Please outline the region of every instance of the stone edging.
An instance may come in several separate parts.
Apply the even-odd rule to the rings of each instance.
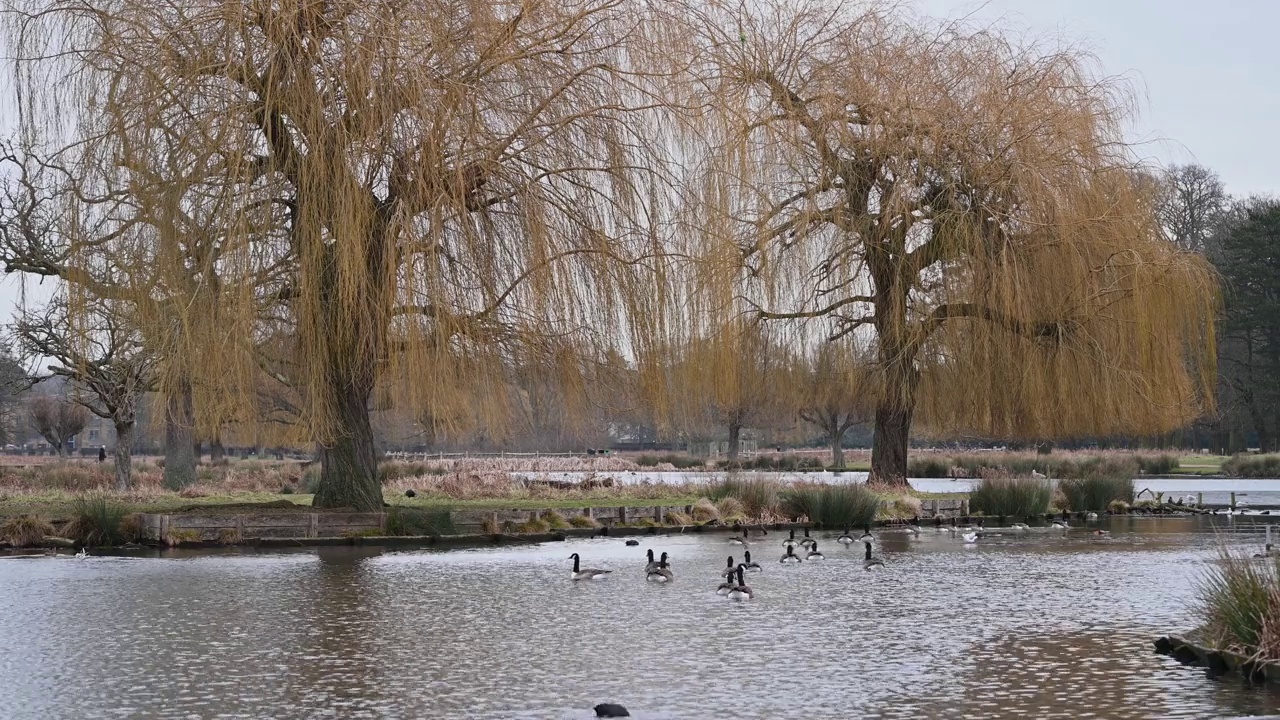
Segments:
[[[1214,648],[1197,644],[1180,635],[1169,635],[1157,639],[1152,642],[1157,653],[1170,656],[1184,664],[1206,668],[1212,674],[1237,673],[1254,682],[1265,682],[1280,683],[1280,661],[1255,660],[1242,654],[1229,650]]]

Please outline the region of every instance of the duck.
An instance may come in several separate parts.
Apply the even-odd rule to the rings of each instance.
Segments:
[[[885,565],[882,560],[873,556],[872,551],[872,544],[869,542],[865,542],[865,556],[863,566],[865,571],[870,571],[879,568],[883,568]]]
[[[748,572],[762,572],[762,566],[751,560],[751,555],[749,551],[744,551],[744,560],[743,567]]]
[[[811,539],[809,529],[807,526],[804,530],[804,537],[800,541],[800,546],[803,548],[810,548],[816,544],[816,542],[812,537]]]
[[[847,546],[852,545],[856,540],[851,536],[848,528],[846,528],[843,533],[835,540],[840,544]]]
[[[84,559],[89,557],[87,549],[82,547],[75,555],[74,557],[78,559]]]
[[[614,718],[631,717],[626,708],[618,704],[612,703],[600,703],[592,708],[595,713],[597,718]]]
[[[793,548],[800,544],[798,542],[795,538],[795,530],[791,529],[789,533],[789,538],[783,541],[782,545],[786,548]]]
[[[733,556],[728,556],[727,561],[726,569],[721,572],[721,576],[727,578],[732,578],[736,571],[736,567]]]
[[[780,563],[789,564],[800,563],[803,559],[794,554],[794,546],[787,546],[785,554],[780,559]]]
[[[659,566],[654,570],[647,573],[646,580],[650,582],[666,583],[674,579],[673,573],[670,569],[668,564],[665,559],[666,553],[663,554],[664,559],[659,562]]]
[[[640,544],[638,540],[633,539],[629,539],[625,541],[625,545],[629,547],[633,546],[637,546]]]
[[[824,560],[825,556],[819,552],[817,543],[815,542],[810,546],[810,550],[804,559],[811,561],[817,561]]]
[[[735,536],[730,538],[729,541],[730,544],[742,545],[748,545],[748,529],[743,529],[741,537]]]
[[[745,584],[743,567],[739,566],[737,573],[737,585],[727,593],[727,597],[733,600],[744,601],[750,600],[753,596],[753,592],[751,588]]]
[[[591,568],[584,569],[580,567],[580,558],[578,553],[574,553],[569,557],[574,560],[573,568],[571,576],[574,581],[601,579],[613,571],[607,570]]]

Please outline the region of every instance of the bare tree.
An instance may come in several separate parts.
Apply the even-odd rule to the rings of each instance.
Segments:
[[[132,449],[140,396],[155,386],[155,360],[118,306],[109,302],[98,302],[91,311],[95,320],[87,333],[77,333],[68,319],[65,299],[57,298],[39,312],[22,312],[14,328],[15,337],[27,355],[52,359],[47,376],[60,376],[70,381],[79,391],[72,396],[74,401],[93,414],[111,421],[115,431],[114,461],[117,490],[132,489]],[[55,413],[42,405],[36,426],[49,429],[53,436],[65,440],[68,427],[53,421]],[[57,445],[44,428],[40,432],[53,444]],[[83,419],[72,435],[83,429],[87,416]],[[60,408],[58,418],[64,417]]]
[[[970,28],[842,3],[766,1],[745,6],[722,3],[671,3],[673,14],[692,23],[687,53],[695,58],[696,81],[687,85],[704,113],[701,133],[686,151],[703,169],[694,207],[703,224],[687,251],[741,269],[717,274],[724,313],[736,314],[742,302],[755,304],[759,317],[788,325],[802,323],[832,339],[864,334],[874,342],[877,397],[872,478],[904,484],[911,427],[917,420],[952,433],[1044,437],[1086,432],[1153,433],[1180,426],[1211,401],[1211,357],[1215,281],[1206,263],[1165,243],[1149,194],[1133,180],[1133,160],[1122,140],[1122,120],[1129,107],[1123,85],[1089,73],[1088,58],[1071,51],[1045,53],[1017,44],[997,27]]]
[[[1211,170],[1200,165],[1189,164],[1185,165],[1172,165],[1165,170],[1160,178],[1157,207],[1158,218],[1173,242],[1182,249],[1202,253],[1206,251],[1206,243],[1227,211],[1230,199],[1219,176]]]
[[[88,422],[89,416],[85,408],[77,402],[63,398],[40,395],[29,399],[28,407],[31,419],[35,428],[54,449],[60,457],[66,457],[67,443],[83,431]]]
[[[867,385],[871,362],[852,349],[850,343],[830,343],[820,349],[807,371],[803,391],[804,399],[799,414],[800,418],[822,431],[830,439],[833,467],[839,469],[845,467],[842,444],[845,434],[853,426],[870,421],[874,414],[875,394]]]

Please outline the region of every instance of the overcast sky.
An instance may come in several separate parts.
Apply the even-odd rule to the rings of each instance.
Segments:
[[[1142,156],[1159,162],[1197,162],[1218,171],[1233,194],[1280,193],[1280,142],[1275,137],[1280,124],[1280,55],[1275,30],[1280,27],[1280,0],[986,0],[917,0],[917,8],[930,15],[955,18],[968,17],[977,23],[1002,23],[1028,38],[1067,43],[1095,53],[1105,74],[1130,76],[1142,94],[1141,113],[1130,134]],[[0,321],[7,321],[20,296],[20,281],[16,274],[0,280]],[[28,300],[45,296],[44,289],[28,278]]]

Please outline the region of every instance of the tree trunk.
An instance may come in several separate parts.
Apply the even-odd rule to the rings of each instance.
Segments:
[[[116,481],[116,489],[120,491],[132,490],[132,477],[131,454],[135,424],[134,420],[115,421],[116,442],[113,451]]]
[[[336,417],[343,434],[330,444],[320,446],[321,466],[321,478],[313,503],[314,507],[331,508],[350,508],[360,511],[374,511],[383,508],[382,489],[377,470],[377,458],[368,408],[368,402],[372,389],[372,378],[362,382],[332,370],[328,390],[336,399]]]
[[[66,442],[65,441],[55,444],[56,455],[60,459],[65,459],[67,456]]]
[[[836,470],[843,470],[845,466],[842,443],[846,429],[838,424],[833,426],[831,434],[832,464],[832,468]]]
[[[727,453],[728,460],[732,462],[738,460],[740,451],[740,441],[742,426],[736,422],[729,425],[729,437]]]
[[[907,486],[907,458],[912,411],[895,403],[883,403],[876,409],[871,469],[869,481],[895,485]]]
[[[215,437],[210,446],[210,460],[212,464],[217,465],[222,464],[225,460],[226,450],[219,437]]]
[[[193,484],[196,479],[196,463],[194,453],[194,413],[191,387],[189,380],[183,379],[173,394],[167,399],[165,423],[165,464],[163,478],[164,486],[171,490],[179,490]]]

